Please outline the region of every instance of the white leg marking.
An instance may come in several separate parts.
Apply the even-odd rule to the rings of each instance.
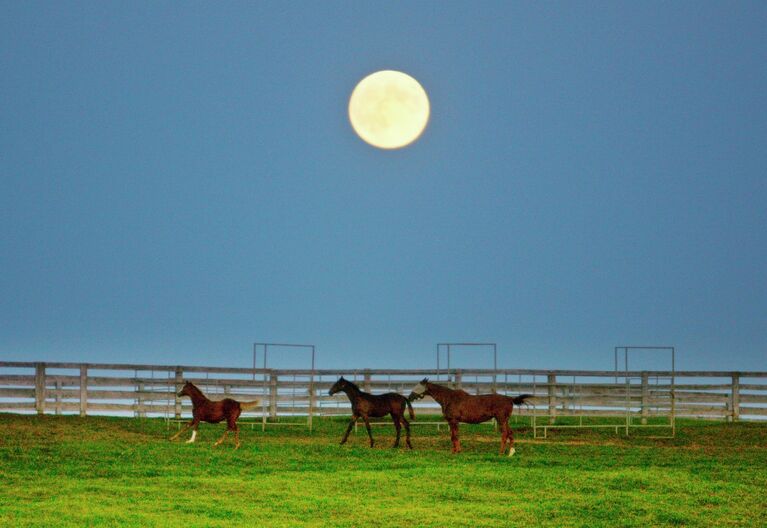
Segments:
[[[197,432],[198,431],[194,430],[193,431],[191,438],[185,443],[193,443],[195,440]]]
[[[514,455],[516,450],[515,449],[514,447],[511,447],[509,453],[509,457],[513,456]]]

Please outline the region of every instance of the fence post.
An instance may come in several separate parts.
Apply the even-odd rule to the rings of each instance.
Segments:
[[[370,369],[364,369],[363,378],[363,383],[364,391],[370,393],[371,391],[371,374]]]
[[[269,394],[270,408],[269,413],[271,418],[273,419],[277,417],[277,403],[278,381],[276,373],[270,373],[270,389]]]
[[[62,382],[58,379],[55,383],[55,414],[60,415],[62,411]]]
[[[462,371],[459,369],[455,371],[454,386],[455,389],[462,389]]]
[[[46,390],[46,376],[45,369],[46,371],[45,363],[40,362],[35,364],[35,406],[38,414],[44,414],[45,410]]]
[[[731,418],[733,422],[739,420],[739,411],[740,401],[739,388],[740,384],[739,382],[740,374],[733,374],[732,377],[731,400]]]
[[[80,365],[80,397],[79,395],[80,402],[80,416],[82,417],[86,416],[87,412],[87,371],[88,369],[86,365]]]
[[[181,367],[176,367],[175,372],[175,389],[174,394],[175,402],[174,415],[176,419],[181,419],[182,406],[181,399],[178,395],[179,390],[180,391],[183,384],[183,372]]]
[[[643,371],[641,374],[641,424],[646,426],[647,422],[647,418],[649,410],[648,408],[649,404],[649,376],[647,371]]]
[[[143,382],[138,384],[138,392],[139,390],[138,399],[138,418],[146,418],[146,413],[144,399],[145,385]]]
[[[308,421],[309,431],[312,432],[313,428],[313,416],[315,404],[315,395],[314,378],[313,373],[309,381],[309,408]]]
[[[556,419],[556,375],[553,373],[549,373],[547,377],[548,387],[548,406],[550,421],[551,424],[554,424]]]

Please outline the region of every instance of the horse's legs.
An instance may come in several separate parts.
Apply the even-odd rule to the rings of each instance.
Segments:
[[[239,439],[239,428],[237,424],[237,421],[241,413],[241,409],[237,409],[235,413],[229,418],[228,423],[229,429],[233,430],[235,434],[235,449],[237,449],[241,446]]]
[[[347,440],[350,433],[352,429],[359,417],[358,415],[353,415],[341,440],[340,445],[343,445]]]
[[[233,430],[235,434],[235,449],[239,448],[241,444],[239,440],[239,428],[235,420],[233,420],[229,425],[229,429]]]
[[[218,446],[223,443],[227,436],[229,432],[229,427],[227,427],[222,436],[217,442],[215,442],[213,447],[214,447]]]
[[[371,428],[368,416],[367,415],[363,415],[362,417],[365,423],[367,431],[369,436],[370,441],[370,445],[371,449],[374,445],[374,442]]]
[[[194,418],[192,426],[193,430],[192,435],[189,440],[186,441],[186,443],[194,443],[197,433],[199,424],[199,420],[195,419]]]
[[[459,453],[461,450],[460,442],[458,434],[459,434],[459,427],[457,421],[450,421],[449,424],[451,432],[451,438],[453,447],[452,448],[452,453]]]
[[[512,429],[509,426],[508,431],[508,439],[510,446],[509,452],[509,456],[513,456],[515,453],[515,451],[513,433]]]
[[[172,440],[170,441],[177,439],[182,433],[186,431],[195,424],[195,419],[194,419],[187,424],[168,440]]]
[[[408,448],[412,450],[412,447],[410,439],[410,425],[408,421],[403,414],[400,418],[400,419],[403,424],[405,428],[406,434],[406,443]]]
[[[507,419],[506,417],[501,417],[501,419],[497,419],[497,423],[500,425],[501,431],[501,443],[500,450],[499,454],[504,455],[506,446],[508,439],[510,430]]]
[[[399,446],[401,434],[401,428],[400,419],[401,417],[394,413],[391,413],[392,418],[396,431],[396,439],[394,445],[391,447],[395,448]]]

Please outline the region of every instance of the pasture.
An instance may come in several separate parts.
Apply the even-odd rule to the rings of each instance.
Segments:
[[[316,419],[313,433],[302,427],[241,428],[242,448],[234,451],[232,440],[217,448],[211,448],[225,426],[201,424],[197,443],[170,442],[164,420],[100,417],[0,415],[0,526],[298,526],[380,527],[635,526],[767,526],[767,424],[681,421],[677,438],[661,440],[636,437],[625,438],[606,431],[557,431],[547,440],[535,440],[521,418],[514,422],[517,453],[513,458],[498,456],[499,435],[490,425],[462,426],[463,454],[451,455],[448,428],[413,425],[413,450],[390,448],[395,433],[391,426],[373,428],[377,447],[370,449],[362,426],[344,447],[338,446],[347,418]]]

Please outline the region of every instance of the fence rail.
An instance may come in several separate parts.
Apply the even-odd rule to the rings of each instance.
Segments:
[[[344,396],[328,396],[328,388],[342,375],[359,384],[363,390],[374,393],[393,392],[407,393],[423,377],[474,393],[532,394],[531,406],[519,412],[545,418],[552,424],[559,416],[633,416],[643,421],[655,416],[698,417],[738,420],[742,418],[767,419],[767,372],[711,371],[613,371],[502,369],[401,370],[383,369],[337,369],[297,370],[164,365],[108,364],[58,362],[0,362],[0,411],[66,414],[130,414],[141,417],[152,416],[180,419],[191,414],[191,405],[176,395],[184,380],[191,380],[213,399],[230,397],[243,401],[259,399],[263,405],[244,414],[265,424],[285,416],[306,416],[311,427],[312,417],[349,414],[349,406]],[[416,403],[417,410],[437,412],[439,407],[427,398]]]

